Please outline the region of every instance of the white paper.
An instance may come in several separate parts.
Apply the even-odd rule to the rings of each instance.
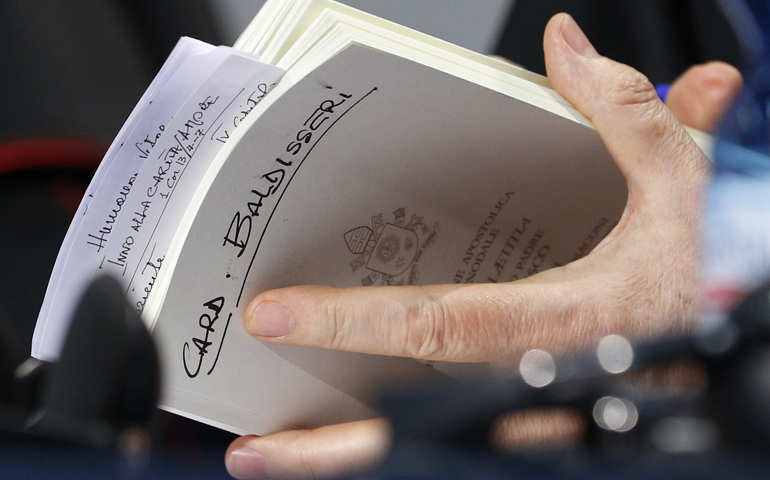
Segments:
[[[309,427],[373,416],[372,393],[391,380],[424,376],[431,369],[406,359],[267,345],[251,338],[242,325],[246,303],[261,290],[299,284],[320,284],[337,286],[504,282],[568,262],[589,252],[620,218],[627,196],[625,181],[594,130],[515,99],[403,59],[363,47],[351,46],[295,85],[285,79],[247,121],[220,155],[229,157],[208,192],[187,235],[153,333],[160,346],[164,376],[163,406],[239,433],[265,434],[290,427]]]
[[[126,288],[127,301],[141,316],[147,298],[161,269],[170,243],[191,198],[214,157],[237,127],[259,103],[284,73],[281,69],[236,55],[231,55],[198,88],[165,129],[136,177],[123,207],[127,213],[115,225],[96,269],[101,273],[112,274],[121,280]]]
[[[124,210],[124,205],[141,168],[168,123],[196,89],[227,59],[233,56],[249,58],[256,62],[258,57],[227,47],[217,47],[192,39],[183,37],[129,118],[99,167],[74,218],[56,261],[33,337],[32,355],[43,360],[53,361],[57,359],[77,303],[100,260],[113,228]]]
[[[95,198],[100,185],[105,184],[104,191],[120,192],[125,175],[120,175],[112,167],[115,162],[122,168],[126,163],[129,170],[138,162],[126,154],[131,150],[121,148],[127,143],[143,142],[141,135],[165,123],[186,99],[183,92],[192,93],[194,87],[187,79],[194,79],[199,71],[205,72],[205,65],[198,70],[189,59],[209,52],[216,47],[184,36],[177,44],[167,60],[131,113],[100,164],[80,204],[66,235],[56,261],[49,283],[33,337],[32,355],[41,359],[52,361],[57,358],[72,312],[72,305],[80,296],[84,287],[82,279],[90,277],[94,261],[98,256],[91,254],[86,240],[78,243],[76,239],[82,224],[102,220],[94,211],[88,212],[91,202]],[[53,314],[54,319],[49,322],[49,315],[60,283],[62,290],[59,295],[64,297],[65,305],[58,304]],[[164,102],[166,108],[146,110],[153,104],[153,100]],[[105,199],[97,198],[96,208],[110,204]],[[66,262],[72,252],[72,259],[83,259],[84,268],[80,268],[81,260]],[[59,282],[65,270],[67,281]]]

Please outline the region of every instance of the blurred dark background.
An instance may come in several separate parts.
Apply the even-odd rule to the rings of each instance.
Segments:
[[[739,67],[742,61],[740,49],[733,33],[715,0],[518,0],[504,28],[496,49],[497,54],[511,59],[538,73],[546,74],[541,46],[543,30],[550,17],[559,12],[566,12],[573,16],[600,53],[615,60],[632,66],[649,77],[653,83],[671,83],[690,66],[715,60],[721,60]]]
[[[18,338],[19,355],[28,355],[36,317],[59,246],[90,177],[113,138],[179,38],[187,35],[215,44],[221,42],[204,0],[1,0],[0,8],[0,203],[0,318]]]

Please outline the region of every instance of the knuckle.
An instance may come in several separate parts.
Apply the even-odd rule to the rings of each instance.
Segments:
[[[611,69],[608,73],[612,76],[608,98],[612,103],[621,107],[644,108],[649,108],[655,104],[658,98],[657,93],[653,85],[646,76],[637,71],[625,66],[620,66],[623,68],[615,69]]]
[[[405,321],[405,337],[404,341],[405,349],[405,354],[413,358],[438,360],[451,356],[454,344],[449,326],[450,315],[446,304],[439,299],[431,299],[415,306],[408,308]]]
[[[321,478],[321,476],[317,466],[319,454],[313,449],[309,449],[302,446],[297,446],[294,451],[295,463],[299,472],[302,472],[302,476],[309,479]]]
[[[326,321],[324,327],[325,330],[322,335],[322,347],[327,349],[340,350],[346,349],[350,338],[350,323],[348,313],[346,308],[338,302],[330,301],[325,301],[325,317]]]
[[[608,75],[612,75],[607,92],[604,96],[605,105],[608,111],[621,118],[633,119],[635,128],[641,132],[645,132],[650,145],[670,150],[679,151],[690,142],[689,137],[682,128],[670,128],[678,123],[668,109],[659,98],[654,86],[645,75],[627,66],[617,65],[617,68],[608,70]]]

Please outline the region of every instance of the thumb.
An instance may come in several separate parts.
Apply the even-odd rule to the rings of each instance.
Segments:
[[[675,190],[692,195],[692,188],[700,188],[707,174],[707,166],[700,151],[674,116],[659,99],[654,87],[646,77],[632,68],[600,56],[571,16],[560,14],[551,19],[545,31],[544,46],[547,72],[552,86],[593,123],[626,178],[629,188],[629,204],[656,198],[648,193],[659,191],[667,193],[658,199],[671,203],[673,199],[668,194]]]
[[[554,17],[547,27],[545,39],[546,62],[553,87],[592,122],[625,175],[629,186],[629,203],[618,226],[590,255],[578,261],[511,284],[447,285],[416,287],[364,287],[345,289],[318,287],[294,287],[266,292],[254,299],[246,311],[247,328],[253,336],[269,343],[317,347],[436,360],[473,362],[505,360],[535,346],[561,351],[586,346],[602,335],[619,332],[635,338],[674,331],[691,318],[697,248],[697,224],[700,192],[707,177],[707,163],[702,153],[658,97],[649,81],[636,71],[598,55],[572,18],[564,14]]]

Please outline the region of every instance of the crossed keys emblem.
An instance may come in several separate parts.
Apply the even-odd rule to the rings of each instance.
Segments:
[[[409,223],[405,224],[406,212],[403,207],[393,212],[394,218],[393,223],[385,223],[382,213],[372,217],[372,225],[357,227],[345,233],[344,238],[349,251],[358,256],[350,265],[354,273],[364,267],[371,273],[361,280],[364,286],[374,285],[378,281],[383,285],[400,285],[414,283],[418,278],[417,264],[423,252],[435,242],[439,229],[438,223],[429,228],[424,222],[423,218],[416,215],[412,216]],[[408,278],[401,278],[397,283],[395,279],[408,271],[412,270]]]

